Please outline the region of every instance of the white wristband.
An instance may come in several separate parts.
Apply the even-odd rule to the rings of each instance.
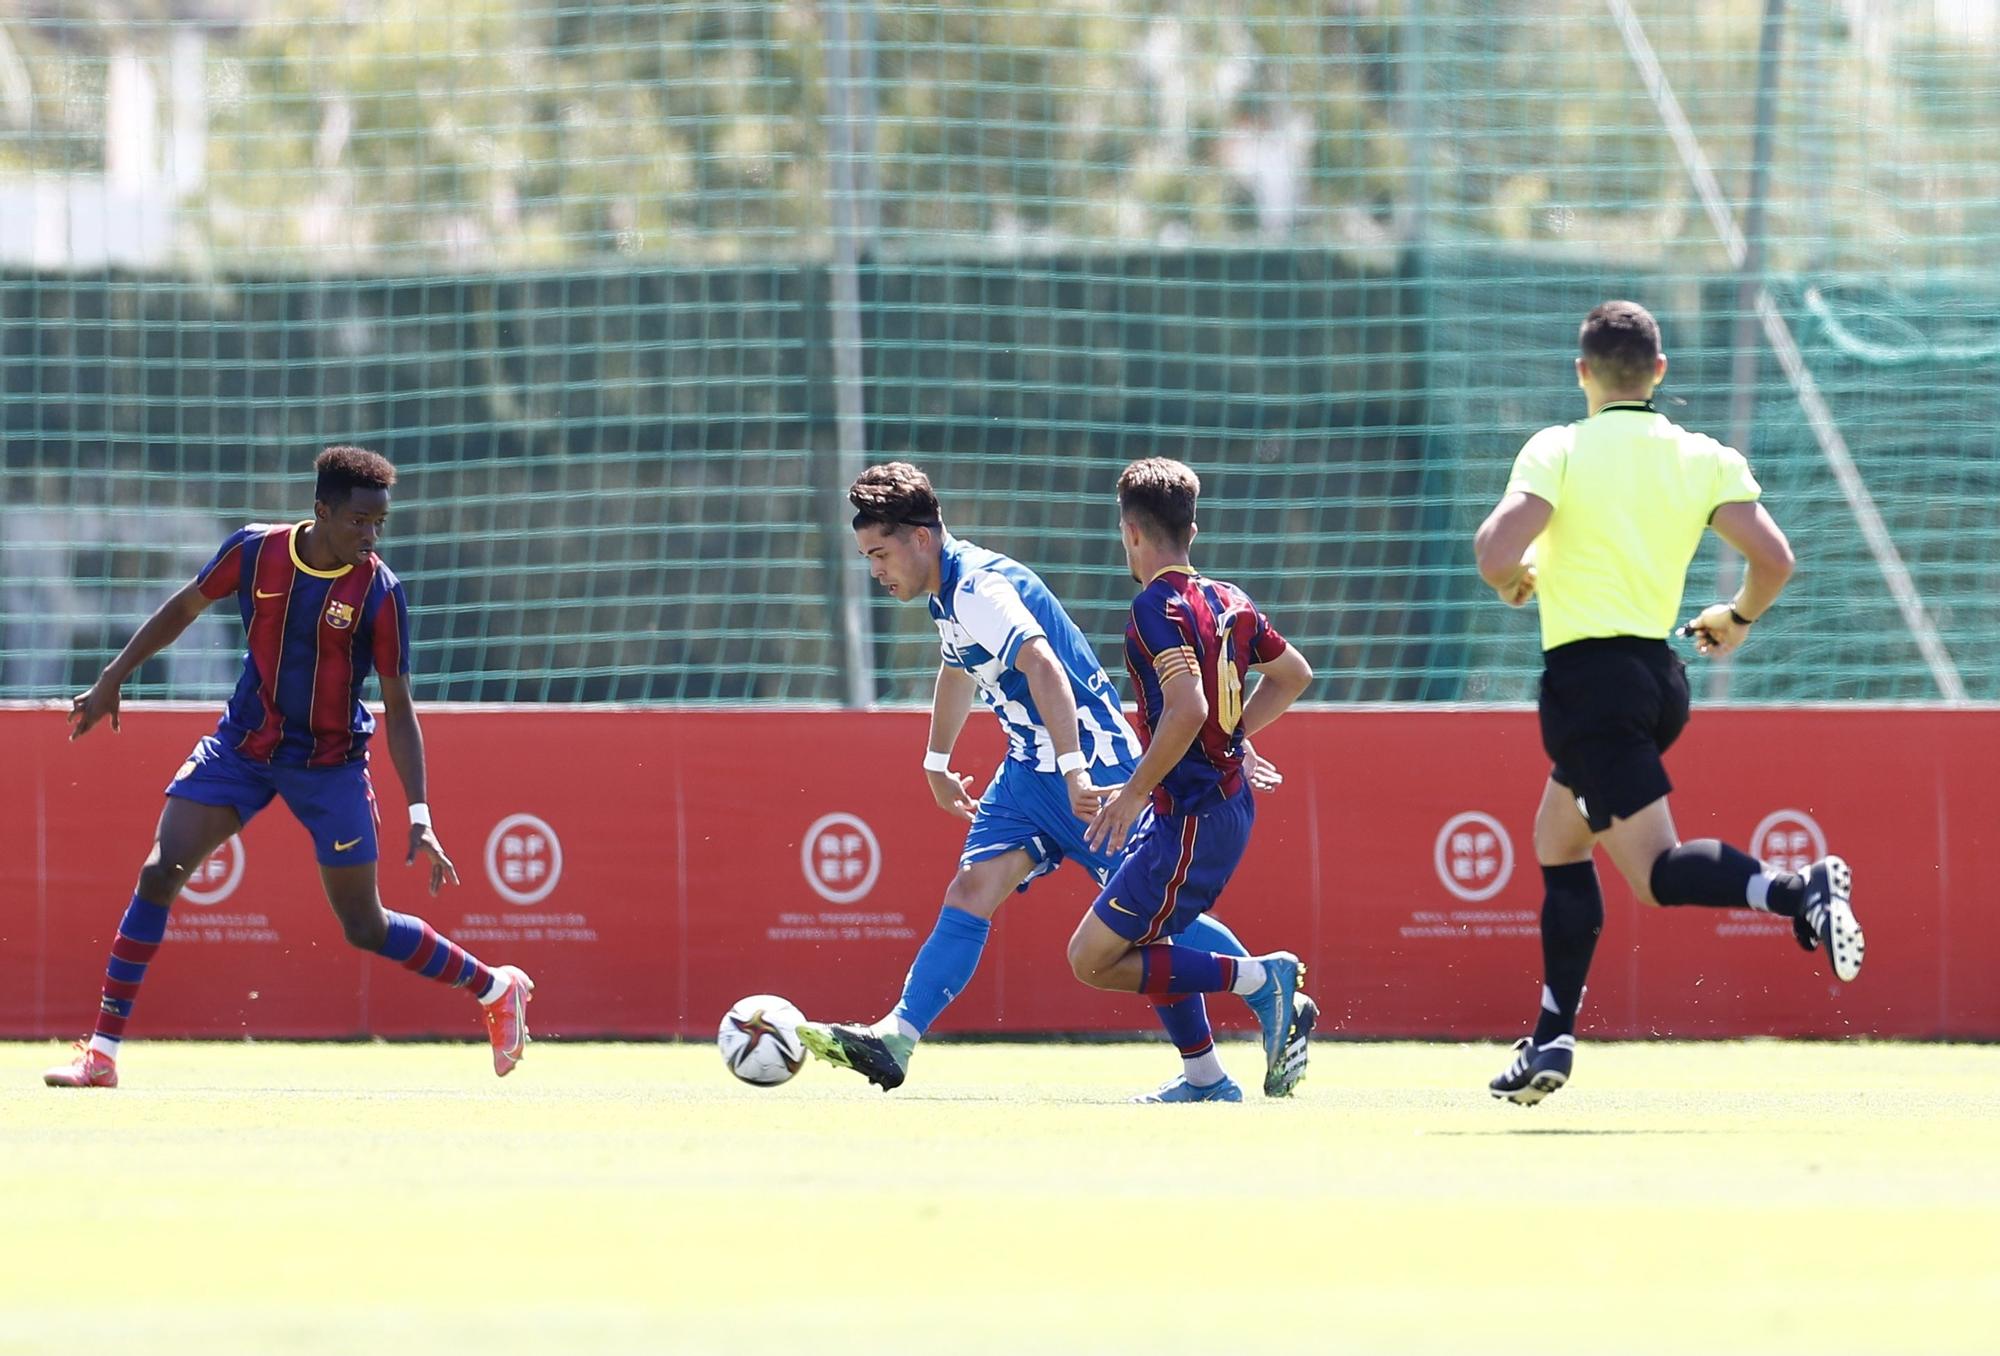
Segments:
[[[429,827],[432,823],[430,810],[427,802],[417,802],[408,805],[409,820],[411,825]]]
[[[1056,762],[1057,769],[1063,776],[1087,768],[1089,764],[1087,756],[1080,750],[1058,755]]]
[[[923,768],[928,772],[937,772],[944,773],[950,771],[950,752],[946,751],[927,750],[923,762]]]

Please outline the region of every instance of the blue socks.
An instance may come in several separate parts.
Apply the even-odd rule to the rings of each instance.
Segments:
[[[1201,913],[1173,940],[1178,944],[1230,957],[1247,957],[1251,954],[1227,926],[1207,913]]]
[[[1141,992],[1150,996],[1229,992],[1238,978],[1238,959],[1171,944],[1154,944],[1138,948],[1142,969]]]
[[[892,1015],[895,1020],[922,1035],[950,1002],[962,992],[974,973],[991,930],[991,921],[951,906],[942,907],[935,928],[916,956],[906,978],[902,996]]]
[[[971,981],[991,931],[991,921],[953,906],[942,907],[933,931],[918,952],[907,975],[901,998],[892,1013],[893,1021],[921,1036]],[[1203,1004],[1159,1004],[1161,1019],[1178,1049],[1198,1048],[1212,1043]],[[1225,925],[1206,915],[1200,915],[1174,940],[1179,944],[1229,957],[1248,956],[1247,950]]]
[[[1154,1007],[1162,1026],[1184,1060],[1192,1061],[1212,1052],[1214,1048],[1212,1029],[1207,1016],[1204,997],[1198,993],[1173,999],[1154,999]]]
[[[1170,999],[1154,999],[1154,1009],[1163,1029],[1183,1058],[1185,1075],[1193,1086],[1208,1086],[1224,1076],[1215,1056],[1213,1035],[1203,995],[1193,994]],[[1247,949],[1227,926],[1207,913],[1197,915],[1175,940],[1201,950],[1230,957],[1248,957]]]

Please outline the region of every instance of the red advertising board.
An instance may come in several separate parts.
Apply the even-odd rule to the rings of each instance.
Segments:
[[[522,964],[537,980],[537,1032],[552,1036],[706,1036],[736,997],[775,990],[820,1018],[875,1018],[891,1005],[952,872],[963,828],[933,807],[918,765],[927,718],[920,712],[572,710],[535,708],[428,710],[432,805],[463,882],[433,900],[394,850],[382,873],[386,906],[420,914],[488,961]],[[1702,712],[1671,760],[1680,833],[1723,838],[1771,860],[1803,862],[1830,845],[1851,860],[1870,949],[1863,977],[1844,987],[1792,944],[1787,923],[1742,911],[1642,909],[1603,862],[1608,912],[1583,1023],[1593,1036],[1847,1035],[2000,1037],[2000,925],[1983,866],[2000,844],[2000,712],[1842,708]],[[1284,788],[1261,801],[1252,851],[1217,911],[1253,950],[1293,949],[1307,959],[1328,1034],[1470,1038],[1517,1034],[1537,1000],[1539,883],[1529,831],[1545,768],[1530,711],[1300,711],[1271,732],[1266,750],[1287,774]],[[58,710],[0,709],[9,776],[0,780],[0,1037],[75,1036],[90,1026],[107,949],[158,815],[161,790],[214,715],[133,705],[120,735],[104,729],[72,745]],[[469,1000],[348,948],[321,895],[309,840],[279,804],[203,867],[180,902],[133,1019],[134,1036],[298,1037],[472,1033]],[[1068,868],[1006,904],[976,979],[939,1025],[955,1031],[1147,1031],[1153,1022],[1144,1001],[1088,991],[1068,974],[1063,947],[1093,888]],[[975,719],[960,746],[959,766],[984,773],[1001,754],[998,731]],[[401,823],[401,793],[385,756],[375,765],[386,825]],[[1238,1004],[1214,1005],[1227,1025],[1249,1024]]]

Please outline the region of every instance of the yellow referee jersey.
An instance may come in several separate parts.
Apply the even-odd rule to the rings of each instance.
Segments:
[[[1681,428],[1647,402],[1612,402],[1584,421],[1546,428],[1530,439],[1517,456],[1507,490],[1531,493],[1552,505],[1555,513],[1533,548],[1543,648],[1547,650],[1579,639],[1618,636],[1664,639],[1678,622],[1687,569],[1714,511],[1724,503],[1757,500],[1762,492],[1741,453],[1707,436]]]

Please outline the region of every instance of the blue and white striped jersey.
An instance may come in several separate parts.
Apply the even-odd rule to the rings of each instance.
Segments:
[[[1055,748],[1016,661],[1022,645],[1038,636],[1045,639],[1068,678],[1078,714],[1079,746],[1093,767],[1135,763],[1143,751],[1136,734],[1122,712],[1116,691],[1084,636],[1043,581],[1030,569],[1009,558],[945,534],[941,557],[939,592],[928,600],[929,611],[939,630],[943,662],[972,674],[982,700],[998,717],[1009,736],[1009,757],[1042,772],[1055,772]]]

